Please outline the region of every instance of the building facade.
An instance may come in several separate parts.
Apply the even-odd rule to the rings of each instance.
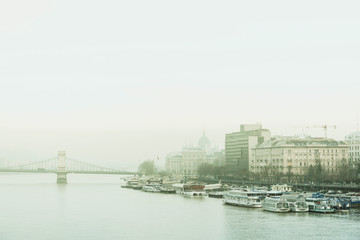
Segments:
[[[201,164],[206,162],[206,152],[199,148],[184,148],[180,153],[168,155],[166,159],[166,171],[173,174],[173,175],[186,176],[196,176],[197,174],[198,168]]]
[[[314,166],[317,164],[321,164],[322,168],[329,173],[335,173],[340,166],[348,163],[348,152],[349,146],[344,142],[339,142],[331,139],[315,138],[302,139],[296,138],[289,138],[285,139],[275,139],[261,143],[252,149],[252,159],[250,163],[250,171],[254,173],[259,173],[263,172],[265,167],[271,167],[281,173],[290,173],[299,175],[303,175],[307,173],[309,166]]]
[[[217,151],[212,153],[212,154],[206,156],[207,162],[208,163],[212,164],[216,167],[221,167],[225,166],[225,150],[220,150],[222,151]]]
[[[245,125],[240,125],[240,131],[231,133],[225,135],[225,165],[229,172],[233,172],[234,173],[243,170],[249,170],[249,164],[252,160],[251,149],[260,143],[267,141],[271,139],[271,134],[269,130],[263,129],[261,124],[247,124]]]
[[[348,145],[349,145],[349,163],[352,167],[356,168],[359,166],[360,162],[360,132],[355,132],[350,134],[344,139],[346,140]]]
[[[349,148],[349,164],[351,164],[354,168],[358,166],[360,163],[360,141],[355,141],[353,142],[348,142]]]
[[[166,157],[166,161],[165,168],[168,172],[178,176],[197,176],[199,166],[203,163],[213,164],[216,167],[225,166],[225,151],[223,150],[219,151],[217,147],[212,147],[208,138],[205,134],[204,130],[202,135],[199,139],[197,147],[192,147],[188,146],[183,148],[180,152],[170,154]]]

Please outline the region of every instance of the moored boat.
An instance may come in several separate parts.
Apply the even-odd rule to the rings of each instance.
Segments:
[[[171,194],[175,194],[176,192],[177,191],[173,188],[171,187],[167,187],[163,186],[161,187],[160,188],[160,192],[162,193]]]
[[[134,187],[139,185],[139,180],[136,178],[130,178],[132,179],[128,179],[126,182],[126,184],[121,186],[121,188],[134,188]]]
[[[336,209],[332,208],[327,202],[327,201],[322,199],[316,198],[306,198],[306,202],[309,208],[309,212],[326,213],[335,213],[336,211]]]
[[[309,208],[307,204],[306,203],[305,198],[303,195],[299,194],[284,194],[279,198],[285,199],[288,203],[291,211],[294,212],[308,212],[309,210]]]
[[[223,187],[221,183],[216,183],[218,184],[208,184],[204,186],[204,190],[207,192],[212,191],[218,191],[223,189]]]
[[[146,185],[142,187],[142,191],[147,192],[159,193],[160,191],[160,190],[159,186]]]
[[[274,212],[281,213],[290,212],[290,208],[288,203],[285,199],[269,197],[266,197],[261,203],[262,206],[264,210]]]
[[[212,191],[208,193],[208,196],[212,198],[222,198],[224,194],[228,193],[227,192],[221,191]]]
[[[181,190],[180,189],[180,194],[186,196],[194,196],[201,197],[209,195],[204,191],[204,185],[196,184],[184,184]]]
[[[180,193],[183,188],[185,184],[181,183],[175,183],[171,185],[173,186],[172,187],[176,192],[176,193],[180,194]]]
[[[137,185],[135,185],[131,187],[133,190],[142,190],[143,186],[144,185],[139,184]]]
[[[341,201],[342,200],[345,200],[349,202],[351,208],[356,208],[360,207],[360,194],[358,193],[348,193],[348,194],[340,196]]]
[[[338,211],[349,211],[351,207],[350,204],[351,201],[349,199],[341,198],[339,197],[341,196],[329,196],[325,198],[327,200],[329,205]]]
[[[256,208],[260,208],[261,206],[261,201],[266,197],[266,193],[264,192],[250,192],[244,191],[234,190],[224,194],[223,198],[223,202],[226,204],[237,206],[247,207]]]
[[[272,191],[268,191],[266,192],[268,197],[276,198],[280,198],[280,196],[281,196],[286,192],[280,191],[270,190]]]

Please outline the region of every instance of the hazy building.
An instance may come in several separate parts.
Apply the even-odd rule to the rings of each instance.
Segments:
[[[182,174],[182,158],[181,154],[173,153],[169,154],[168,154],[166,158],[165,169],[166,171],[175,175],[179,175]]]
[[[211,154],[206,156],[206,162],[212,164],[217,167],[224,166],[225,166],[225,150],[220,150],[222,151],[216,151]]]
[[[184,148],[180,153],[169,155],[166,159],[166,171],[167,171],[175,175],[188,176],[193,176],[197,175],[198,168],[201,164],[206,162],[206,152],[201,149],[197,148]]]
[[[354,142],[350,142],[346,143],[349,145],[349,164],[351,164],[353,168],[360,164],[360,141],[352,141]]]
[[[351,164],[353,168],[360,164],[360,132],[354,132],[345,137],[346,140],[348,145],[349,145],[349,164]]]
[[[175,175],[184,176],[193,176],[197,175],[198,167],[203,163],[208,163],[212,164],[216,166],[224,166],[224,151],[218,151],[216,147],[212,147],[210,141],[206,135],[204,131],[198,142],[198,147],[187,146],[183,148],[180,152],[169,154],[166,158],[166,162],[165,167],[167,171]]]
[[[198,146],[201,150],[205,151],[208,155],[212,150],[212,149],[210,141],[206,135],[205,136],[205,131],[204,129],[203,134],[200,138],[198,142]]]
[[[302,139],[298,138],[282,138],[278,139],[275,139],[261,143],[252,149],[252,159],[250,163],[250,172],[261,173],[265,167],[271,167],[276,169],[280,172],[285,173],[290,172],[294,174],[306,174],[309,166],[312,165],[321,164],[322,168],[330,173],[335,173],[338,167],[343,164],[347,164],[348,158],[348,145],[344,142],[339,142],[331,139],[315,138]]]
[[[228,170],[234,172],[241,170],[249,170],[249,162],[252,160],[251,149],[260,143],[267,141],[271,139],[271,134],[269,130],[263,129],[261,124],[246,124],[244,125],[240,125],[240,131],[238,132],[229,133],[225,135],[225,164]]]
[[[355,141],[359,141],[360,143],[360,132],[358,131],[356,132],[351,133],[345,137],[345,141],[353,142]]]

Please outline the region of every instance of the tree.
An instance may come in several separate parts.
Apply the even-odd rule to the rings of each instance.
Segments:
[[[350,164],[347,163],[345,159],[342,159],[342,163],[341,164],[338,168],[338,172],[337,181],[344,182],[352,182],[356,181],[357,176],[356,172],[356,168],[354,165]]]
[[[287,168],[287,174],[286,172],[287,181],[290,182],[291,182],[292,178],[293,178],[292,167],[290,164]]]
[[[307,178],[308,180],[312,182],[314,181],[315,175],[315,171],[313,165],[311,165],[308,167]]]
[[[213,175],[214,173],[214,166],[212,164],[208,163],[202,163],[198,168],[198,173],[200,176],[204,176]]]
[[[160,170],[158,173],[159,176],[162,177],[169,176],[170,175],[167,171],[163,170]]]
[[[139,165],[138,170],[138,171],[140,174],[151,175],[155,172],[156,168],[155,170],[154,162],[150,160],[148,160],[143,162]]]
[[[224,176],[226,173],[226,168],[223,166],[215,166],[214,169],[214,175],[217,176]]]

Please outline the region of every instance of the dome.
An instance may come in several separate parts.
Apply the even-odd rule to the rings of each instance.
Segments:
[[[210,142],[209,140],[205,135],[205,131],[204,131],[202,136],[200,138],[198,142],[198,145],[201,149],[206,151],[206,150],[210,148],[211,144],[210,146]]]
[[[360,141],[360,132],[358,131],[356,132],[351,133],[345,137],[345,140],[352,141]]]

